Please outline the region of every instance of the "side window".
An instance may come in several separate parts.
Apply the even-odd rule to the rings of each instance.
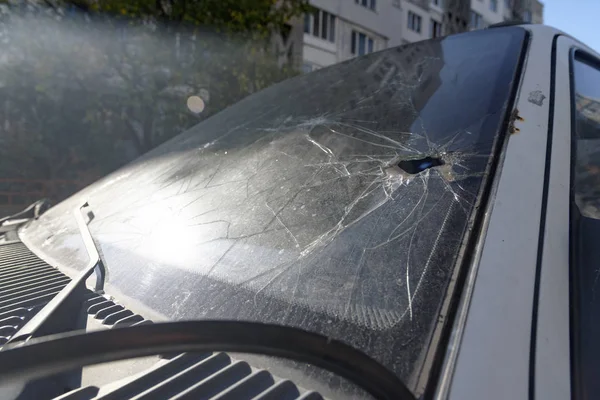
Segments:
[[[574,84],[575,138],[574,142],[575,150],[574,191],[576,204],[582,214],[587,217],[600,219],[600,69],[576,57],[573,62],[574,76]]]
[[[571,255],[570,267],[571,279],[571,307],[572,371],[574,398],[596,398],[600,392],[600,382],[597,378],[600,367],[600,187],[600,64],[581,53],[576,53],[572,62],[572,103],[573,116],[572,139],[571,226],[570,251]]]

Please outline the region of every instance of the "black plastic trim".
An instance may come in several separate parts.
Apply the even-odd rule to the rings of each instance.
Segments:
[[[569,229],[569,272],[570,328],[570,352],[571,386],[571,394],[574,399],[582,398],[580,388],[582,387],[579,357],[578,356],[580,347],[579,334],[577,328],[577,322],[580,318],[580,307],[579,296],[576,294],[578,275],[576,267],[577,263],[577,253],[575,250],[577,243],[577,227],[579,223],[580,216],[577,207],[574,203],[574,183],[576,163],[577,158],[576,151],[576,138],[573,134],[573,130],[576,126],[575,91],[574,72],[574,50],[571,50],[569,61],[570,110],[571,116],[570,127],[571,125],[571,146],[569,200],[570,204],[569,217],[570,224]]]
[[[194,351],[198,352],[225,351],[259,354],[290,359],[311,364],[335,373],[351,381],[379,399],[402,400],[415,399],[406,386],[389,370],[365,354],[339,341],[295,328],[250,322],[226,321],[190,321],[184,322],[163,323],[114,329],[89,333],[71,333],[30,340],[26,345],[10,347],[0,353],[0,384],[30,379],[68,371],[81,366],[165,353]]]

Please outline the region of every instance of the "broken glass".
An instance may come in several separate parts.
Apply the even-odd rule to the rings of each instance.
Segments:
[[[54,207],[22,232],[24,239],[41,253],[63,267],[77,268],[86,265],[87,257],[70,214],[73,207],[84,199],[93,207],[96,217],[89,227],[109,268],[107,290],[132,299],[172,320],[211,318],[251,320],[295,326],[346,341],[395,371],[417,395],[423,390],[415,382],[425,373],[424,360],[437,345],[431,339],[446,319],[441,304],[453,292],[452,279],[474,227],[473,221],[497,155],[524,37],[522,28],[482,31],[417,43],[364,56],[275,85],[230,107]]]

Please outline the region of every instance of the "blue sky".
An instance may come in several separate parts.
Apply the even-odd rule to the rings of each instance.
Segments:
[[[544,24],[560,29],[591,47],[596,51],[600,53],[600,36],[599,32],[600,18],[600,0],[541,0],[544,5]]]

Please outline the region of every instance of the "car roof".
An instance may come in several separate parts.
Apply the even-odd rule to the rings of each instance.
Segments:
[[[600,54],[595,51],[588,46],[583,42],[575,37],[561,30],[548,25],[538,24],[522,24],[517,26],[519,26],[537,36],[546,36],[549,40],[553,40],[554,37],[558,35],[568,37],[578,42],[581,46],[583,48],[592,55],[596,57],[600,58]]]

